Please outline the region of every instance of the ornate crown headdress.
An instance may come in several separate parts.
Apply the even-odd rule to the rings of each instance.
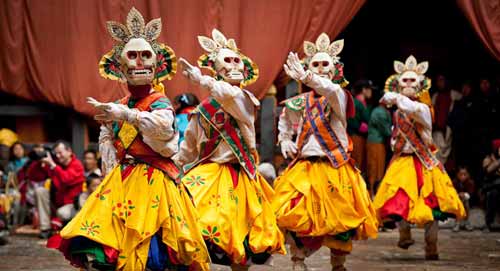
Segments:
[[[326,53],[332,58],[335,69],[334,74],[332,80],[335,83],[339,84],[343,87],[347,86],[349,82],[345,79],[343,71],[344,64],[340,61],[340,57],[338,56],[343,49],[344,45],[344,39],[334,41],[330,44],[330,39],[326,33],[321,33],[317,38],[315,43],[308,41],[304,41],[304,52],[306,57],[302,59],[303,65],[308,66],[311,60],[314,55],[320,52]]]
[[[99,73],[105,78],[113,80],[124,80],[124,76],[121,74],[119,57],[126,43],[133,38],[143,38],[151,45],[157,56],[157,63],[155,73],[155,81],[170,80],[176,72],[176,57],[173,50],[168,46],[157,41],[162,29],[161,18],[154,19],[146,24],[143,17],[138,10],[132,7],[127,16],[126,22],[126,26],[118,22],[112,21],[107,21],[107,29],[112,38],[117,42],[113,47],[113,49],[104,55],[99,62]]]
[[[421,97],[423,93],[428,93],[431,86],[431,79],[424,75],[428,69],[429,63],[426,61],[417,64],[416,58],[412,54],[406,59],[405,63],[395,60],[394,63],[394,69],[396,73],[390,76],[386,81],[384,89],[385,92],[391,91],[398,92],[399,88],[399,84],[398,79],[404,72],[411,71],[415,72],[418,76],[422,76],[423,78],[421,82],[421,87],[417,92],[417,96]]]
[[[220,50],[224,48],[231,50],[238,54],[241,58],[244,65],[244,79],[241,84],[241,88],[242,87],[249,85],[255,82],[259,75],[259,70],[257,65],[248,57],[241,53],[236,44],[235,39],[227,39],[218,29],[213,29],[212,34],[213,39],[203,36],[198,36],[198,40],[201,46],[207,53],[200,56],[198,60],[198,64],[201,68],[205,68],[211,71],[214,76],[216,74],[215,65],[215,60]]]

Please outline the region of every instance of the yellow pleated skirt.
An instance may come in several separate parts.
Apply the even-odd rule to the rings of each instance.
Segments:
[[[252,181],[243,170],[235,171],[230,164],[205,163],[197,166],[188,172],[182,180],[192,196],[200,217],[199,226],[205,240],[221,249],[230,259],[232,263],[245,264],[251,255],[247,255],[248,249],[254,254],[263,253],[278,253],[285,254],[284,237],[276,223],[276,218],[270,205],[270,201],[274,193],[264,178],[259,175]]]
[[[465,217],[465,210],[449,177],[444,170],[437,167],[431,169],[427,169],[422,166],[415,166],[420,162],[413,160],[417,157],[411,156],[402,156],[394,159],[389,166],[376,194],[374,204],[381,221],[386,215],[397,214],[409,222],[422,226],[435,219],[434,215],[436,211],[453,216],[460,219]],[[420,168],[423,183],[419,189],[417,173],[418,168]],[[393,208],[388,203],[391,199],[394,201]],[[394,197],[399,197],[395,202]]]
[[[336,169],[328,161],[316,161],[300,160],[293,166],[285,171],[275,182],[275,195],[272,204],[277,217],[278,225],[284,229],[293,232],[298,237],[325,237],[322,242],[324,246],[350,253],[352,239],[376,238],[378,230],[378,224],[375,211],[373,207],[363,179],[358,170],[348,163]],[[349,240],[339,240],[336,236],[350,231],[356,232]]]
[[[197,270],[208,270],[210,261],[206,247],[197,224],[197,213],[183,185],[177,185],[166,175],[161,171],[144,164],[139,164],[127,169],[117,166],[103,181],[96,191],[90,195],[87,201],[77,216],[66,225],[60,234],[63,239],[67,239],[81,236],[117,250],[119,253],[116,270],[146,270],[151,237],[161,231],[161,240],[169,249],[173,250],[180,263],[184,265],[191,265]],[[125,171],[127,176],[122,176]]]

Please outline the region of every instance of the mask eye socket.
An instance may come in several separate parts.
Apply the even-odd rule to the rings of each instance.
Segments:
[[[142,51],[141,54],[142,59],[149,59],[153,56],[152,55],[151,51]]]
[[[236,57],[233,59],[234,63],[239,64],[241,60],[239,59],[241,58]]]
[[[229,57],[225,57],[224,60],[224,62],[229,63],[231,63],[231,58]]]
[[[417,80],[414,78],[403,78],[402,82],[403,81],[405,83],[413,83]]]
[[[130,60],[135,60],[137,57],[137,52],[135,51],[130,51],[128,52],[127,53],[127,58],[132,59]]]
[[[327,61],[322,61],[322,66],[324,67],[328,67],[329,66],[329,62]]]
[[[320,63],[318,62],[313,62],[312,65],[314,67],[318,67]]]

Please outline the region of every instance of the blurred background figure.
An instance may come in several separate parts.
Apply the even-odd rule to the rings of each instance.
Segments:
[[[448,125],[452,131],[453,136],[452,143],[452,151],[454,158],[454,164],[459,165],[466,166],[470,174],[475,178],[472,179],[477,179],[478,170],[476,169],[479,161],[482,157],[476,155],[478,147],[475,146],[478,144],[483,144],[480,142],[476,142],[475,128],[477,105],[474,95],[472,83],[469,81],[465,81],[461,87],[461,93],[462,99],[455,102],[453,108],[448,116]]]
[[[102,176],[92,173],[86,177],[86,187],[87,187],[86,191],[82,192],[77,196],[74,199],[73,205],[66,205],[62,208],[67,208],[67,210],[63,210],[60,214],[70,214],[70,217],[66,217],[60,216],[59,217],[63,222],[67,222],[73,218],[81,209],[90,195],[95,191],[102,181]]]
[[[1,172],[0,173],[1,176],[4,183],[7,182],[7,177],[8,179],[9,174],[13,174],[17,176],[18,172],[22,169],[28,160],[28,159],[25,155],[25,149],[22,143],[20,142],[15,142],[10,148],[10,152],[9,161],[5,169],[5,171]]]
[[[385,171],[387,155],[387,151],[392,130],[392,118],[389,110],[384,104],[379,104],[371,113],[368,125],[368,133],[366,149],[367,149],[367,174],[370,194],[373,198],[375,194],[375,184],[380,181],[381,181],[384,175]]]
[[[174,107],[176,111],[176,121],[179,132],[179,145],[184,139],[184,132],[186,129],[189,122],[189,115],[196,107],[199,103],[199,100],[193,94],[189,93],[185,93],[177,96],[174,99]]]
[[[455,102],[463,98],[460,92],[451,89],[447,80],[443,74],[437,74],[435,81],[435,88],[433,88],[432,102],[434,107],[434,117],[433,138],[434,142],[439,148],[438,152],[436,155],[439,160],[445,165],[451,152],[452,142],[452,131],[448,125],[448,115],[453,110]]]
[[[366,139],[368,131],[368,124],[371,107],[371,100],[373,93],[374,86],[371,80],[360,80],[355,83],[353,88],[354,102],[356,113],[354,117],[347,120],[347,133],[351,136],[353,143],[353,151],[351,156],[355,161],[358,168],[365,174],[366,163],[365,159],[366,155]]]
[[[102,172],[101,171],[97,154],[97,152],[89,149],[84,152],[83,164],[85,172],[85,177],[87,177],[92,174],[94,174],[98,176],[102,176]]]
[[[486,156],[483,162],[484,179],[483,181],[482,192],[485,196],[486,205],[486,209],[485,222],[488,230],[492,230],[493,228],[497,228],[495,221],[495,219],[500,207],[500,139],[497,139],[492,142],[492,153]]]
[[[467,216],[463,221],[458,221],[452,231],[458,232],[462,227],[469,231],[474,230],[469,221],[470,205],[471,198],[476,194],[475,189],[474,181],[471,177],[467,168],[463,166],[459,166],[457,169],[456,175],[453,180],[453,184],[459,196],[459,197],[463,204],[467,214]]]
[[[258,171],[266,180],[272,187],[274,182],[274,181],[276,178],[277,177],[275,168],[272,163],[264,162],[258,166]]]

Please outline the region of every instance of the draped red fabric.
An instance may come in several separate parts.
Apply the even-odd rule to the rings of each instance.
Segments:
[[[475,0],[457,0],[457,3],[471,24],[485,46],[496,59],[500,61],[500,0],[483,0],[479,1]]]
[[[348,24],[366,0],[255,0],[251,1],[239,0],[171,0],[167,1],[79,0],[70,1],[56,0],[25,1],[0,1],[0,90],[32,101],[45,101],[69,107],[86,114],[92,114],[93,110],[85,102],[85,97],[91,96],[101,101],[112,101],[126,94],[125,86],[117,82],[100,78],[97,67],[100,57],[112,48],[113,41],[105,29],[105,22],[109,20],[124,22],[129,9],[134,5],[148,21],[159,16],[162,20],[163,30],[159,40],[173,48],[177,56],[194,63],[203,52],[196,39],[197,35],[210,36],[212,28],[218,28],[228,37],[235,38],[239,48],[257,63],[260,69],[260,79],[248,88],[261,98],[280,72],[289,51],[301,51],[303,39],[314,41],[321,32],[327,32],[332,39]],[[179,72],[172,81],[165,82],[167,95],[171,98],[180,93],[191,92],[202,98],[208,95],[206,91],[193,86]]]

